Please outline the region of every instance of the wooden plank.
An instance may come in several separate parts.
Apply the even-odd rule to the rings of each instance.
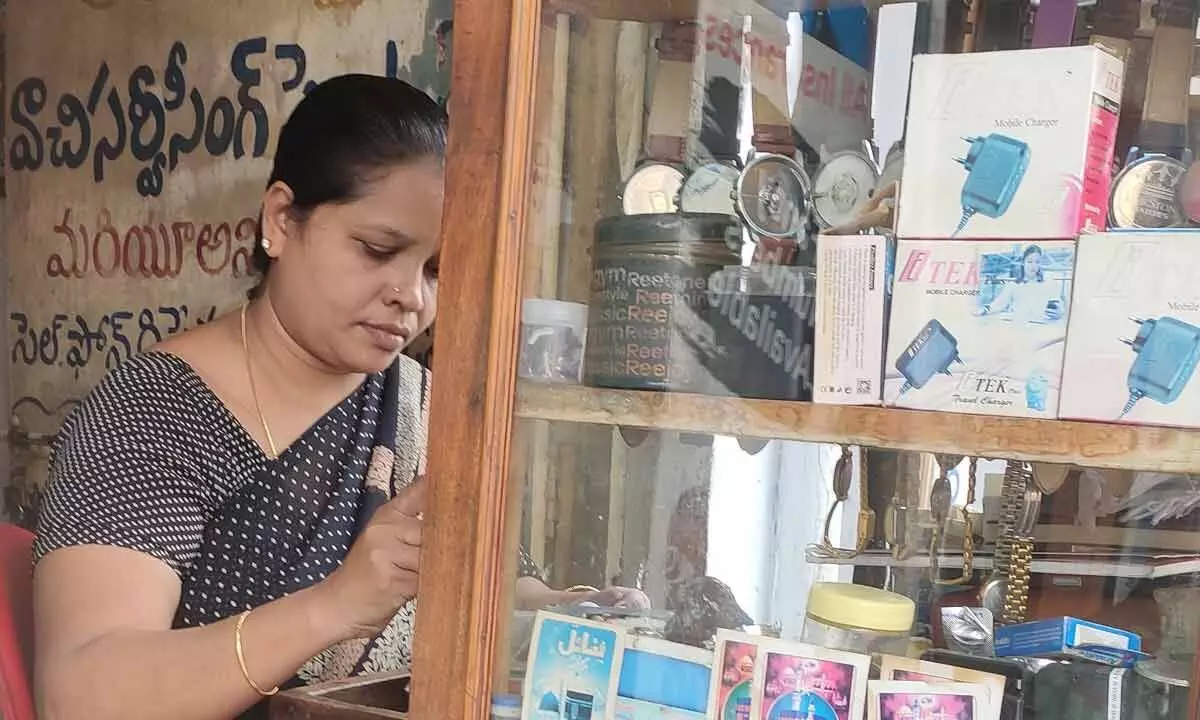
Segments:
[[[440,280],[442,298],[480,298],[468,312],[445,312],[439,319],[438,342],[458,352],[435,354],[428,471],[431,483],[419,589],[421,619],[415,633],[411,716],[421,720],[475,720],[489,716],[491,667],[501,635],[498,626],[505,561],[505,510],[509,494],[508,449],[512,418],[519,299],[511,281],[521,275],[522,238],[532,122],[531,108],[540,17],[539,0],[487,3],[458,0],[455,4],[456,51],[453,60],[443,242],[446,263]]]
[[[396,673],[367,675],[310,686],[304,686],[285,691],[273,697],[269,704],[269,720],[402,720],[407,719],[409,674],[405,671]]]
[[[646,22],[661,22],[687,20],[695,20],[698,10],[698,0],[547,0],[546,7],[550,11],[580,15],[585,17]]]
[[[1031,460],[1105,468],[1121,468],[1189,473],[1200,473],[1200,431],[1081,422],[994,417],[870,407],[851,407],[685,394],[611,390],[520,383],[516,411],[521,418],[640,427],[741,436],[765,437],[941,453],[962,452],[981,457]]]

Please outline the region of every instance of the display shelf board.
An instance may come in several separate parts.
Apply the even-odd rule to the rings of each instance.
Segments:
[[[1123,557],[1060,553],[1035,553],[1030,569],[1036,574],[1107,577],[1150,580],[1200,572],[1200,557],[1193,555],[1174,555],[1158,556],[1132,555]],[[929,567],[929,555],[919,555],[897,560],[889,552],[869,551],[852,558],[827,558],[809,554],[806,558],[808,562],[816,564],[920,569]],[[961,554],[946,554],[939,557],[939,567],[948,570],[961,570],[963,562]],[[993,569],[993,556],[977,554],[972,562],[975,570],[986,571]]]
[[[696,21],[699,8],[699,0],[545,0],[544,11],[571,14],[592,18],[649,22]]]
[[[1100,468],[1121,468],[1167,472],[1200,473],[1200,431],[1167,428],[998,417],[867,407],[839,406],[676,393],[598,389],[581,386],[544,384],[520,381],[517,390],[516,411],[518,418],[647,428],[719,435],[844,444],[899,450],[973,455],[977,457],[1061,463]]]
[[[565,13],[594,18],[643,22],[697,21],[699,17],[699,0],[544,0],[543,11],[553,13]],[[789,3],[778,0],[724,0],[718,5],[723,9],[739,9],[748,14],[766,12],[778,16],[789,8]],[[912,1],[908,0],[870,0],[867,5],[874,13],[880,5]],[[849,0],[834,0],[833,5],[855,5]],[[795,10],[803,10],[803,3],[795,3]]]

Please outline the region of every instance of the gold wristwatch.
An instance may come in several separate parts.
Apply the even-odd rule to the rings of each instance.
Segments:
[[[1033,535],[1040,509],[1042,493],[1035,485],[1028,464],[1009,460],[1005,474],[1001,497],[1001,514],[994,556],[995,562],[992,576],[982,589],[980,595],[981,603],[1005,624],[1023,623],[1027,614],[1033,551]]]

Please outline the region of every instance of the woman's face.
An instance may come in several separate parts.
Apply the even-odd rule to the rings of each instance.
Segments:
[[[1040,271],[1041,253],[1033,252],[1025,256],[1023,261],[1024,277],[1027,282],[1032,282],[1036,280]]]
[[[271,242],[271,255],[275,258],[267,284],[267,294],[282,325],[301,347],[329,370],[343,372],[376,372],[389,366],[400,351],[432,323],[436,310],[437,269],[443,201],[443,169],[438,159],[429,158],[400,165],[378,176],[364,187],[359,197],[347,203],[320,205],[301,223],[289,215],[290,190],[279,183],[268,190],[264,206],[264,231]]]

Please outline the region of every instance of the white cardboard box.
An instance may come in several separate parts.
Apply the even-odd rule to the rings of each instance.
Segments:
[[[1200,354],[1200,232],[1118,232],[1080,237],[1072,314],[1068,335],[1060,413],[1063,418],[1200,428],[1200,380],[1193,377]]]
[[[1075,241],[1016,242],[902,241],[898,243],[885,371],[884,405],[919,409],[1032,418],[1056,418],[1074,263]]]
[[[898,222],[899,238],[1023,239],[1074,238],[1081,231],[1097,231],[1106,228],[1109,187],[1124,69],[1123,62],[1097,46],[1070,47],[960,54],[920,55],[914,61]]]
[[[889,268],[889,241],[883,236],[822,236],[817,241],[817,294],[813,401],[817,403],[851,405],[880,405],[882,398],[882,372],[887,317],[886,308],[891,276]]]

